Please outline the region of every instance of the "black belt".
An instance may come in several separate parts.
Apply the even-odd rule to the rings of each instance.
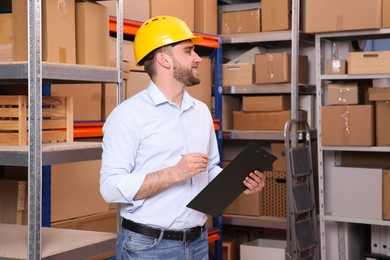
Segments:
[[[190,242],[195,240],[200,237],[200,236],[204,230],[205,226],[200,226],[188,229],[182,231],[164,230],[137,223],[123,218],[122,221],[122,227],[126,229],[137,233],[155,238],[159,238],[163,231],[163,239],[175,240],[179,240],[185,242]]]

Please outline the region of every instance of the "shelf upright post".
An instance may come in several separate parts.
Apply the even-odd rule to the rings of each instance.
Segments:
[[[218,145],[220,153],[221,162],[222,160],[222,91],[223,93],[222,84],[222,52],[223,54],[222,47],[222,41],[221,37],[219,37],[218,42],[220,47],[215,49],[214,49],[213,53],[214,63],[214,99],[215,105],[214,114],[214,118],[218,119],[218,121],[219,129],[216,130]]]
[[[28,138],[28,224],[28,259],[41,259],[41,201],[42,179],[42,72],[41,19],[41,0],[27,0],[28,8],[28,72],[28,119],[29,123]]]
[[[116,46],[117,54],[116,52],[117,60],[117,71],[118,75],[117,88],[117,105],[118,105],[124,100],[123,73],[123,21],[123,0],[117,0],[116,11],[117,15],[116,20]],[[121,223],[120,208],[121,207],[117,207],[117,229],[119,233]]]
[[[117,58],[118,80],[117,85],[117,104],[119,104],[124,100],[123,79],[123,0],[117,0],[117,11],[116,9],[117,15],[117,20],[116,24],[117,28],[116,40]]]
[[[214,118],[219,119],[218,123],[219,127],[216,131],[218,145],[220,157],[220,161],[222,164],[222,91],[223,93],[222,84],[222,40],[219,36],[218,42],[220,47],[215,49],[213,53],[215,54],[214,61],[214,103],[215,101]],[[220,239],[215,242],[215,260],[221,260],[222,258],[222,215],[218,215],[220,216],[213,218],[213,225],[219,229],[219,233]]]
[[[291,54],[291,119],[298,119],[298,94],[299,88],[298,84],[299,70],[299,28],[300,4],[300,0],[292,0],[292,28],[291,33],[292,31]],[[296,129],[293,129],[295,134]],[[294,141],[296,140],[291,140]]]
[[[319,183],[318,181],[319,197],[319,214],[320,222],[319,220],[320,236],[320,243],[321,259],[326,259],[326,237],[325,222],[324,217],[325,213],[324,198],[325,200],[324,187],[324,178],[323,174],[324,170],[324,162],[323,153],[321,145],[321,142],[319,142],[318,147],[318,175]],[[324,50],[321,41],[321,37],[317,34],[315,37],[315,48],[316,70],[316,121],[317,126],[321,126],[321,117],[322,95],[322,83],[321,81],[323,53]],[[322,131],[321,127],[317,127],[317,132],[319,139],[322,135]]]

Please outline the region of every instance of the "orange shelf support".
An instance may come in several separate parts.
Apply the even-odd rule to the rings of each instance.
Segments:
[[[98,137],[102,137],[103,133],[102,129],[104,122],[75,122],[74,125],[74,138],[83,138]]]
[[[205,47],[214,48],[219,48],[220,46],[219,41],[220,37],[216,36],[194,32],[195,35],[203,37],[203,39],[198,45]],[[141,22],[127,19],[123,19],[123,31],[124,35],[130,35],[134,36],[136,33],[138,29],[142,24]],[[109,19],[109,28],[110,32],[112,32],[116,33],[117,25],[117,21],[116,17],[110,16]]]
[[[220,123],[220,119],[215,119],[213,120],[214,124],[214,128],[216,132],[217,131],[221,130],[221,128],[219,124]]]
[[[220,239],[220,234],[219,236],[220,229],[218,228],[213,228],[208,231],[208,241],[209,243],[217,241]]]

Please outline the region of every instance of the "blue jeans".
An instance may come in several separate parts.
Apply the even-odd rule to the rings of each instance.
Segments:
[[[158,238],[155,238],[143,235],[121,228],[118,234],[116,259],[120,260],[133,259],[142,260],[146,259],[155,260],[208,260],[208,232],[206,228],[203,232],[199,238],[190,242],[184,242],[176,240],[170,240]]]

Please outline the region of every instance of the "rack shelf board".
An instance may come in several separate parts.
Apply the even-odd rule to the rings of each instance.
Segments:
[[[291,88],[292,88],[290,83],[285,83],[287,84],[257,84],[253,85],[233,86],[224,86],[223,89],[223,94],[273,94],[277,93],[278,94],[282,94],[291,93]],[[301,94],[310,94],[315,95],[315,85],[298,85],[300,95]]]
[[[85,259],[92,256],[97,256],[115,250],[117,234],[112,233],[89,231],[85,231],[54,228],[41,228],[42,236],[42,259]],[[28,234],[27,226],[22,225],[0,224],[0,259],[28,259],[28,251],[27,246]]]
[[[49,165],[59,163],[77,162],[82,161],[93,160],[97,160],[101,158],[102,148],[102,144],[99,142],[72,142],[68,143],[58,143],[42,144],[42,165]],[[2,155],[0,158],[0,165],[15,166],[28,166],[28,146],[24,145],[0,145],[0,154]]]
[[[224,130],[222,134],[222,138],[225,139],[230,139],[249,140],[279,140],[284,141],[284,131],[270,131],[250,130]],[[312,137],[316,136],[316,131],[314,128],[311,133]],[[299,139],[303,139],[302,133],[298,133],[298,137]]]
[[[322,218],[326,221],[335,222],[344,222],[351,223],[364,224],[373,225],[390,226],[390,221],[386,220],[367,219],[359,218],[346,217],[340,216],[336,216],[327,214]]]
[[[330,81],[337,80],[357,80],[366,79],[370,80],[373,79],[377,79],[390,78],[389,74],[357,74],[353,75],[345,74],[343,75],[320,75],[320,80],[326,80]]]
[[[380,29],[359,30],[355,31],[345,31],[326,33],[320,33],[316,34],[316,38],[318,39],[319,38],[323,39],[330,40],[337,38],[337,40],[348,40],[369,39],[377,39],[390,38],[390,29],[388,28],[384,28]]]
[[[288,30],[284,31],[267,32],[253,33],[246,33],[236,34],[222,35],[222,40],[223,44],[233,44],[248,43],[248,42],[255,43],[253,42],[259,43],[263,43],[271,46],[277,43],[286,42],[289,46],[293,38],[292,32]],[[311,35],[300,33],[299,38],[301,43],[306,43],[309,45],[314,45],[315,39],[313,35]]]
[[[286,218],[279,217],[259,216],[247,216],[237,215],[223,214],[223,224],[236,225],[246,226],[257,227],[265,228],[280,229],[286,229]]]
[[[373,152],[390,152],[390,146],[347,146],[321,146],[321,150],[328,151],[346,151]]]
[[[219,44],[220,37],[212,35],[199,33],[197,32],[192,32],[196,35],[204,37],[203,38],[203,39],[198,45],[203,47],[214,48],[219,48],[220,46],[220,42]],[[127,19],[123,19],[123,34],[126,35],[131,36],[135,36],[136,33],[139,28],[142,24],[142,22]],[[111,16],[110,18],[109,16],[109,28],[110,32],[115,33],[116,33],[117,27],[117,21],[116,17]]]
[[[91,66],[60,63],[54,63],[42,62],[42,80],[46,83],[72,83],[76,82],[93,83],[113,83],[118,81],[118,73],[116,68],[108,67]],[[24,62],[14,62],[0,63],[0,79],[2,82],[13,81],[19,81],[28,79],[28,61]]]

